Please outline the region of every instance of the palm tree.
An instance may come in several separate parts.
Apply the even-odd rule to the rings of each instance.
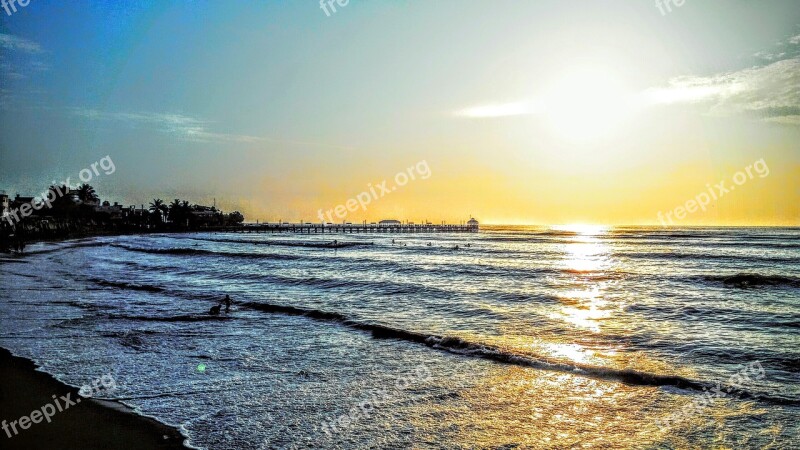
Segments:
[[[159,199],[155,199],[150,203],[149,208],[149,212],[154,213],[159,212],[163,208],[164,204],[163,200]]]
[[[183,215],[183,219],[187,227],[189,226],[189,222],[192,217],[191,211],[192,209],[190,203],[187,201],[183,201],[181,204],[181,210]]]
[[[61,214],[67,213],[75,208],[75,205],[70,194],[69,195],[70,190],[67,185],[61,184],[63,185],[51,185],[48,190],[53,192],[55,199],[50,203],[53,205],[52,209],[54,213]]]
[[[78,199],[85,203],[93,203],[99,201],[99,198],[95,190],[91,185],[87,184],[83,184],[77,189],[77,193]]]
[[[174,223],[180,223],[181,216],[183,216],[182,211],[181,201],[179,199],[175,199],[169,206],[169,211],[168,216],[170,220]]]
[[[155,199],[149,204],[149,209],[151,216],[155,219],[157,223],[161,223],[163,220],[163,216],[167,211],[167,207],[161,199]]]

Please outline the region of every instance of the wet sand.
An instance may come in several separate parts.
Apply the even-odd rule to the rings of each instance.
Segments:
[[[48,374],[37,371],[34,363],[26,359],[13,356],[7,350],[0,348],[0,420],[5,420],[6,430],[0,429],[0,448],[9,449],[184,449],[183,443],[184,437],[175,429],[148,418],[136,415],[133,411],[119,403],[81,398],[77,390],[58,381]],[[32,412],[54,402],[53,395],[59,397],[68,395],[75,404],[53,415],[49,424],[42,416],[32,417]],[[27,429],[22,429],[18,421],[15,427],[18,433],[14,434],[10,422],[19,420],[22,416],[39,419],[40,423],[30,423]],[[67,403],[59,400],[63,407]]]

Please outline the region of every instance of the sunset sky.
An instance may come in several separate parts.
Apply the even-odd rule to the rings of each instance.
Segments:
[[[552,1],[352,1],[327,15],[316,0],[270,1],[34,1],[10,15],[0,9],[0,189],[11,195],[38,193],[109,154],[117,172],[91,180],[103,198],[129,205],[177,197],[243,211],[248,220],[318,221],[317,211],[329,210],[377,184],[424,160],[431,177],[418,178],[344,218],[351,223],[389,218],[456,222],[474,216],[484,224],[659,224],[657,213],[671,211],[713,186],[762,159],[770,174],[754,177],[675,225],[800,225],[800,3],[795,0],[759,2],[690,0],[663,13],[652,0],[588,2]]]

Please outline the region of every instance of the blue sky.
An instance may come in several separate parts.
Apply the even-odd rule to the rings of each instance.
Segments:
[[[127,204],[180,197],[201,203],[216,197],[227,209],[243,209],[251,219],[312,220],[317,209],[333,206],[418,161],[428,160],[434,174],[430,181],[416,183],[364,214],[363,219],[440,214],[442,220],[454,220],[473,213],[497,222],[647,222],[655,210],[675,204],[708,182],[762,156],[779,168],[765,183],[772,204],[759,206],[757,192],[699,221],[739,223],[757,215],[757,222],[789,223],[797,220],[797,184],[800,101],[798,82],[800,6],[796,1],[688,1],[663,15],[652,1],[571,2],[563,1],[352,1],[327,17],[317,1],[33,1],[10,16],[0,10],[0,188],[12,193],[39,192],[53,180],[72,175],[107,154],[113,158],[118,172],[94,183],[103,196]],[[653,100],[645,107],[620,108],[633,97]],[[652,205],[643,209],[641,195],[646,195]],[[598,198],[580,199],[588,189]]]

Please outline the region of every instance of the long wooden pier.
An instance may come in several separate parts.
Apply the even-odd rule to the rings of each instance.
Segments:
[[[476,233],[480,228],[476,225],[453,225],[443,224],[439,225],[429,224],[394,224],[390,225],[366,224],[321,224],[305,223],[301,224],[279,223],[266,223],[262,224],[244,224],[237,226],[223,226],[220,231],[247,233],[303,233],[307,234],[318,233],[344,234],[367,233],[383,233],[387,234],[414,233]]]

